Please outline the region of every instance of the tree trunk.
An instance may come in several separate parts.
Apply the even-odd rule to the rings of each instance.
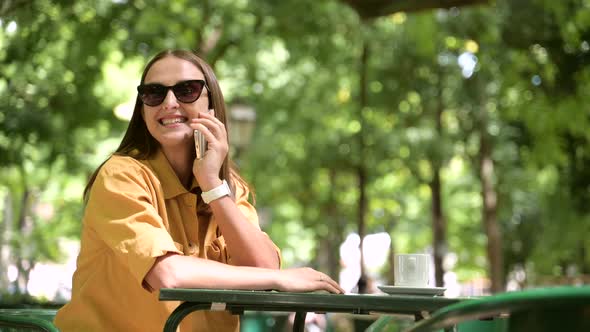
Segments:
[[[356,168],[359,189],[358,220],[358,232],[360,239],[360,262],[361,276],[359,282],[359,293],[365,293],[367,280],[364,261],[363,246],[364,237],[366,234],[366,221],[365,219],[367,207],[366,186],[367,179],[366,168],[364,164],[365,160],[364,154],[365,150],[364,134],[365,126],[363,111],[367,104],[367,78],[368,46],[367,42],[363,40],[363,47],[361,57],[359,81],[359,121],[361,125],[358,135],[358,143],[359,155],[357,161],[358,164]]]
[[[438,151],[431,152],[431,163],[433,172],[433,176],[429,184],[431,192],[431,207],[432,219],[433,241],[433,249],[435,276],[435,287],[442,287],[444,283],[444,277],[443,260],[447,252],[447,243],[446,239],[447,227],[447,222],[443,210],[442,193],[441,166],[445,156]],[[443,78],[444,74],[443,70],[439,66],[437,89],[435,122],[436,134],[439,140],[443,137],[442,116],[444,111],[443,92]]]
[[[33,1],[21,0],[3,0],[0,4],[0,17],[5,17],[7,16],[18,9],[27,5],[31,3]]]
[[[482,218],[487,238],[487,253],[489,265],[489,274],[491,282],[491,292],[496,293],[504,290],[504,284],[502,246],[501,230],[497,220],[497,193],[495,189],[493,181],[494,171],[494,162],[491,156],[492,148],[486,128],[487,121],[483,121],[481,125],[480,138],[480,163],[479,167],[482,192],[481,192],[483,204]]]
[[[583,275],[590,275],[590,267],[588,263],[587,254],[587,249],[585,245],[584,241],[580,241],[579,244],[579,265],[580,273]]]
[[[357,169],[357,173],[359,189],[359,196],[358,219],[358,232],[360,239],[360,266],[361,274],[359,282],[359,293],[365,293],[366,289],[365,288],[367,279],[365,266],[364,261],[364,257],[363,246],[364,238],[366,234],[366,222],[365,218],[367,206],[366,191],[366,172],[363,166],[359,166]]]
[[[387,229],[390,234],[391,241],[390,246],[389,255],[388,259],[389,259],[388,273],[387,278],[388,285],[394,285],[395,281],[394,279],[395,274],[394,270],[395,266],[395,256],[396,252],[394,238],[391,234],[394,234],[395,227],[396,223],[396,221],[392,219],[387,224]]]
[[[432,205],[433,249],[435,276],[435,287],[442,287],[444,282],[443,279],[444,275],[443,260],[447,250],[446,237],[446,221],[443,214],[441,188],[440,168],[435,166],[434,171],[433,178],[430,184],[432,199]]]
[[[10,249],[11,236],[13,219],[13,206],[11,193],[7,192],[4,198],[4,206],[2,219],[0,223],[0,296],[3,291],[7,290],[9,285],[8,274],[8,267],[12,264],[11,260]]]
[[[16,294],[26,293],[26,281],[23,279],[27,273],[27,267],[25,263],[25,256],[24,251],[25,247],[23,241],[17,241],[15,246],[11,246],[13,250],[12,254],[18,274],[17,278],[14,282],[14,289]],[[31,196],[31,192],[24,185],[24,190],[21,199],[16,227],[17,232],[24,238],[25,238],[28,232],[27,225],[27,214],[30,196]]]
[[[339,215],[337,202],[334,194],[336,190],[331,190],[326,207],[326,222],[328,222],[330,226],[330,231],[328,231],[327,235],[319,239],[318,251],[317,254],[319,266],[322,271],[326,271],[327,274],[335,280],[338,280],[340,271],[340,262],[341,258],[339,249],[340,245],[343,241],[343,232],[344,226]],[[329,175],[330,187],[334,188],[336,185],[337,170],[333,169],[329,169]]]
[[[16,247],[13,247],[14,251],[14,259],[18,274],[17,278],[14,282],[15,290],[17,294],[26,294],[27,292],[28,275],[31,268],[28,259],[29,255],[24,252],[29,250],[21,240]],[[31,191],[25,186],[22,194],[16,230],[17,229],[22,238],[27,238],[32,230],[32,225],[28,222],[29,214],[28,216],[31,196]]]

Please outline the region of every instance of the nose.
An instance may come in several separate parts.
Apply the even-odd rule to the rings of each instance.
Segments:
[[[177,108],[179,107],[179,103],[174,94],[172,90],[173,89],[168,89],[166,96],[163,102],[162,101],[162,106],[166,109],[172,109]]]

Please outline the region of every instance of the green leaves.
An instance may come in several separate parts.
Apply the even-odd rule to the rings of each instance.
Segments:
[[[459,256],[458,274],[462,280],[486,272],[485,239],[481,225],[481,190],[477,174],[481,132],[491,137],[499,204],[498,216],[508,244],[505,251],[507,269],[519,265],[535,266],[530,273],[551,274],[555,265],[575,264],[579,270],[587,269],[590,263],[575,256],[575,250],[589,250],[583,231],[587,229],[588,170],[590,126],[587,108],[590,74],[587,68],[589,12],[583,1],[497,1],[495,5],[406,14],[400,13],[363,22],[351,8],[338,1],[140,1],[58,1],[32,0],[0,14],[0,195],[16,212],[0,221],[4,228],[10,223],[12,243],[20,242],[19,213],[30,218],[35,230],[27,235],[41,254],[26,259],[55,259],[60,256],[51,240],[61,234],[75,237],[80,226],[81,190],[87,177],[117,145],[127,122],[116,116],[132,101],[144,61],[162,48],[188,48],[200,51],[214,66],[228,104],[245,102],[256,108],[256,128],[252,143],[236,156],[243,175],[255,185],[259,207],[269,221],[265,228],[284,250],[285,265],[313,262],[317,243],[322,242],[334,252],[347,233],[358,230],[359,166],[366,170],[367,216],[367,232],[388,231],[397,251],[425,251],[432,245],[429,183],[436,169],[441,169],[444,211],[448,222],[448,248]],[[457,61],[465,53],[474,61],[471,75],[464,75]],[[361,86],[361,57],[364,44],[368,48],[366,84]],[[44,219],[36,215],[35,205],[52,205],[53,216]],[[28,205],[19,203],[25,192],[33,192]],[[556,250],[549,256],[542,255],[546,243]]]

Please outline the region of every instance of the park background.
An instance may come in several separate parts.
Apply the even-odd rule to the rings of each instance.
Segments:
[[[162,48],[196,49],[215,69],[231,112],[230,137],[233,157],[246,180],[254,186],[262,226],[282,250],[284,267],[311,265],[338,280],[348,261],[358,265],[368,292],[393,281],[392,258],[395,253],[431,253],[433,285],[449,287],[450,295],[480,295],[547,285],[590,283],[590,114],[588,107],[590,88],[590,0],[409,1],[217,0],[190,1],[106,0],[96,1],[0,0],[0,302],[67,302],[77,252],[83,207],[82,192],[90,173],[116,149],[130,117],[143,64]]]

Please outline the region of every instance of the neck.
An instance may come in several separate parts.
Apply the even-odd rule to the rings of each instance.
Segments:
[[[188,189],[191,184],[193,176],[192,170],[194,158],[194,155],[191,154],[192,149],[185,149],[177,147],[169,148],[163,148],[163,152],[168,160],[172,168],[176,174],[182,184]]]

